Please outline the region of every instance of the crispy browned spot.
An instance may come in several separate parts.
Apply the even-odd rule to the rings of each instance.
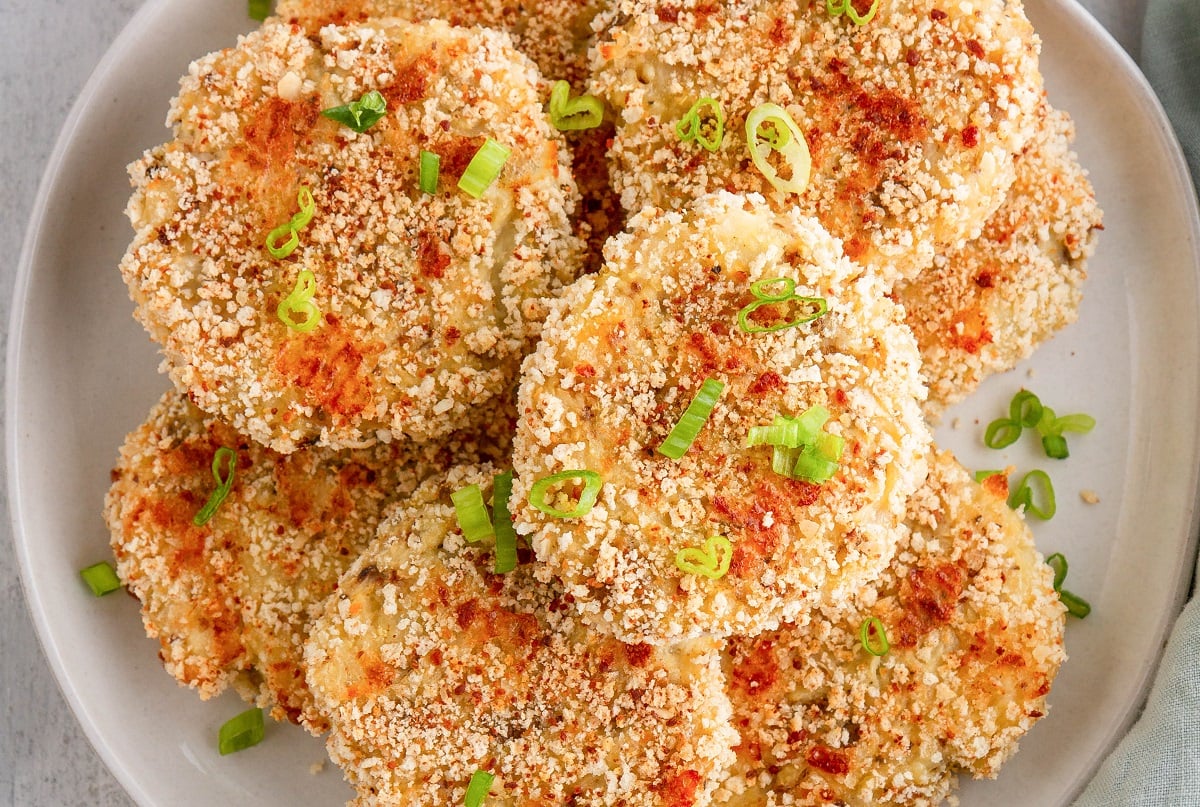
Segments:
[[[686,770],[666,777],[659,791],[661,798],[661,804],[665,807],[691,807],[697,802],[697,790],[702,780],[701,775],[695,770]]]
[[[894,644],[900,647],[913,647],[926,634],[938,626],[948,623],[953,616],[967,579],[965,571],[956,564],[943,563],[933,567],[924,567],[912,569],[902,583],[898,598],[904,612],[898,621]]]
[[[815,745],[809,749],[806,758],[808,764],[814,768],[830,775],[841,776],[850,772],[850,763],[847,753],[842,749],[834,749],[824,745]]]
[[[979,308],[972,308],[960,313],[948,327],[948,337],[947,342],[953,347],[968,353],[976,354],[986,345],[993,341],[993,337],[987,327],[986,317]]]
[[[731,654],[732,662],[729,672],[729,687],[731,694],[739,694],[741,699],[748,703],[759,702],[774,697],[769,694],[779,680],[779,666],[774,650],[774,641],[773,634],[764,634],[752,639],[741,639],[732,644],[734,650]]]
[[[318,407],[336,418],[356,416],[364,411],[373,399],[372,385],[366,360],[368,355],[379,352],[379,346],[365,346],[336,324],[326,323],[311,334],[290,334],[279,349],[275,363],[276,370],[285,380],[288,385],[300,391],[306,404]]]

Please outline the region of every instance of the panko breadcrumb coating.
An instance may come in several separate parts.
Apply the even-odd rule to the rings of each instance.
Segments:
[[[138,234],[120,265],[141,321],[161,345],[170,377],[196,404],[258,441],[284,453],[315,442],[330,447],[360,447],[386,435],[431,440],[464,424],[469,411],[508,389],[544,315],[546,298],[579,270],[578,242],[570,233],[569,217],[578,201],[563,141],[544,118],[536,68],[498,32],[390,20],[342,28],[326,27],[314,41],[292,26],[271,20],[233,47],[194,62],[169,115],[176,139],[149,152],[130,168],[136,189],[127,211]],[[477,201],[455,187],[459,178],[487,137],[513,149],[498,180]],[[307,271],[312,273],[320,326],[308,333],[291,330],[276,311]],[[363,134],[319,114],[322,110],[355,101],[372,89],[386,97],[387,114]],[[300,188],[310,189],[316,208],[291,255],[277,260],[264,248],[267,235],[297,213]],[[416,182],[421,149],[441,155],[441,179],[437,194],[422,194]]]
[[[302,648],[309,622],[317,616],[342,573],[374,537],[385,505],[409,494],[424,479],[457,462],[504,458],[513,420],[511,404],[492,410],[479,434],[457,434],[434,445],[412,445],[398,441],[358,450],[305,449],[285,456],[254,443],[193,406],[177,391],[165,393],[144,424],[125,439],[105,502],[104,516],[110,530],[120,578],[140,601],[147,633],[161,643],[160,657],[170,674],[208,699],[232,684],[248,701],[270,709],[275,717],[301,723],[316,734],[326,728],[304,681]],[[223,446],[238,451],[233,488],[207,524],[197,527],[192,521],[216,485],[211,469],[216,450]]]
[[[735,725],[741,736],[737,761],[716,798],[725,805],[812,805],[936,807],[953,789],[956,769],[992,778],[1028,729],[1046,712],[1045,697],[1063,659],[1064,608],[1052,586],[1052,573],[1034,547],[1029,529],[1005,503],[1006,492],[977,485],[949,453],[938,453],[931,461],[930,479],[911,500],[903,544],[884,576],[838,610],[825,612],[803,628],[789,626],[754,637],[740,637],[728,642],[726,666]],[[881,658],[867,653],[860,639],[861,624],[872,616],[882,622],[891,647]],[[1002,476],[986,482],[1004,488]]]
[[[1039,43],[1018,0],[980,0],[955,4],[941,0],[880,0],[874,19],[859,27],[846,15],[830,16],[823,0],[618,0],[595,24],[603,33],[595,49],[593,88],[613,107],[618,129],[611,154],[614,184],[630,213],[648,205],[671,208],[714,189],[764,192],[778,209],[795,207],[820,219],[854,261],[881,266],[890,276],[912,277],[932,261],[935,251],[955,248],[978,234],[988,216],[1000,205],[1013,178],[1012,156],[1032,137],[1042,84],[1038,68]],[[801,195],[777,192],[750,161],[745,126],[750,110],[768,101],[785,108],[806,138],[812,157],[812,179]],[[724,141],[715,154],[680,139],[675,127],[694,102],[706,96],[718,100],[726,117]],[[855,0],[855,7],[866,13],[869,1]]]
[[[1012,368],[1055,332],[1076,320],[1086,268],[1102,218],[1089,180],[1070,147],[1075,131],[1068,115],[1045,105],[1036,137],[1016,159],[1017,178],[1004,205],[989,220],[980,238],[958,251],[939,256],[932,267],[910,282],[898,284],[895,297],[903,304],[923,356],[922,373],[930,387],[926,413],[932,416],[971,393],[986,376]]]
[[[915,343],[882,279],[851,262],[816,221],[797,212],[776,215],[761,197],[720,193],[703,198],[683,213],[647,209],[632,220],[630,232],[608,242],[605,269],[570,286],[547,320],[542,341],[523,366],[514,454],[514,520],[551,572],[561,578],[586,621],[624,641],[660,644],[698,635],[751,634],[801,616],[824,600],[843,598],[879,573],[891,558],[895,529],[908,497],[925,477],[925,454],[930,438],[918,408],[923,395]],[[744,447],[750,427],[770,424],[776,415],[798,416],[816,404],[832,413],[825,430],[845,438],[845,451],[836,476],[820,485],[773,473],[771,446]],[[738,311],[754,301],[750,285],[773,277],[794,280],[797,294],[825,297],[829,313],[808,324],[767,333],[743,333]],[[580,470],[596,471],[604,480],[595,508],[579,519],[553,518],[528,503],[530,487],[549,474]],[[707,377],[726,384],[721,398],[688,452],[677,462],[655,452]],[[678,551],[702,547],[716,534],[732,542],[732,564],[719,580],[684,573],[675,561]],[[757,310],[752,321],[764,326],[797,313],[773,304]]]
[[[281,19],[300,25],[313,35],[325,25],[394,16],[415,21],[443,19],[454,25],[491,27],[509,32],[516,47],[537,65],[544,80],[543,98],[548,98],[550,84],[561,79],[571,83],[573,96],[585,91],[589,74],[588,45],[592,38],[591,22],[606,4],[601,0],[281,0],[274,11]],[[583,199],[576,220],[576,233],[587,245],[585,259],[588,270],[599,268],[600,251],[606,239],[620,231],[624,219],[619,200],[609,185],[606,152],[614,131],[610,120],[598,128],[566,133],[572,152],[572,169]]]
[[[706,639],[665,649],[626,644],[588,632],[573,613],[569,596],[553,583],[538,582],[528,558],[509,574],[494,575],[492,539],[468,546],[459,529],[450,494],[473,483],[491,500],[495,466],[454,468],[445,478],[429,480],[382,524],[378,539],[346,573],[313,630],[306,649],[310,684],[332,725],[327,749],[358,790],[357,805],[462,805],[467,784],[478,769],[496,776],[485,804],[491,807],[538,807],[548,804],[652,806],[705,805],[732,756],[733,733],[720,668],[720,643]]]

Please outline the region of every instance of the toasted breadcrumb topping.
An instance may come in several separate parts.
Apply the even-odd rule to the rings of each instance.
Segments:
[[[397,440],[358,450],[305,449],[286,456],[261,446],[200,411],[175,390],[164,394],[143,425],[126,437],[103,509],[122,582],[141,603],[147,635],[159,639],[161,659],[170,674],[208,699],[232,684],[247,701],[268,709],[276,719],[299,722],[316,734],[328,728],[324,717],[317,713],[304,679],[302,648],[310,624],[334,589],[338,578],[374,537],[386,505],[413,492],[419,482],[455,462],[505,458],[513,419],[511,405],[495,408],[477,433],[459,432],[436,445],[416,445]],[[206,526],[195,526],[192,520],[215,486],[211,468],[215,452],[222,446],[238,451],[232,490]]]
[[[1013,179],[1012,158],[1031,138],[1042,87],[1037,58],[1040,45],[1018,1],[881,0],[875,17],[863,27],[827,13],[825,0],[618,0],[594,23],[601,36],[593,51],[594,88],[613,108],[618,125],[611,154],[613,183],[630,213],[648,205],[671,208],[714,189],[763,192],[778,210],[794,207],[817,218],[843,242],[850,259],[879,266],[889,278],[914,276],[932,261],[935,249],[955,248],[978,234],[985,220],[999,205]],[[784,107],[805,135],[812,158],[812,179],[801,195],[776,192],[750,160],[744,121],[753,108],[768,101]],[[713,154],[677,137],[675,125],[694,102],[704,96],[718,99],[727,117],[723,146]]]
[[[495,775],[487,805],[527,807],[544,804],[685,806],[707,804],[736,742],[723,689],[718,642],[707,640],[658,649],[593,635],[575,616],[569,597],[557,584],[538,582],[527,551],[515,572],[494,575],[491,538],[470,546],[463,540],[449,495],[465,485],[478,484],[489,501],[495,465],[452,468],[446,477],[429,480],[385,519],[377,540],[346,573],[312,633],[306,651],[311,686],[332,724],[328,750],[358,790],[357,805],[461,805],[472,774],[479,769]]]
[[[754,637],[739,637],[727,643],[726,668],[735,726],[741,736],[736,762],[716,796],[716,805],[940,805],[953,788],[956,770],[991,778],[1031,726],[1047,712],[1045,697],[1065,655],[1063,645],[1065,610],[1052,586],[1052,572],[1035,549],[1029,529],[1002,499],[974,482],[949,453],[938,453],[931,461],[930,478],[911,500],[899,551],[883,576],[840,607],[825,609],[805,627],[788,626]],[[862,622],[872,616],[880,620],[891,643],[882,657],[870,655],[859,640]]]
[[[932,267],[910,282],[898,284],[896,297],[907,309],[907,319],[917,338],[931,395],[925,405],[927,415],[935,417],[947,406],[965,397],[988,375],[1009,370],[1058,330],[1076,321],[1086,269],[1103,218],[1086,173],[1069,147],[1075,133],[1069,115],[1043,104],[1035,138],[1015,159],[1016,179],[1003,206],[988,221],[981,236],[959,251],[939,255]]]
[[[382,434],[428,439],[444,436],[467,421],[469,410],[499,395],[512,383],[522,355],[537,335],[547,296],[579,271],[579,247],[568,222],[578,198],[562,138],[544,119],[536,69],[501,32],[390,20],[344,28],[325,27],[316,41],[277,20],[193,64],[170,111],[176,139],[149,152],[130,168],[136,190],[127,210],[138,234],[120,265],[142,322],[163,348],[164,364],[174,382],[198,404],[258,441],[284,453],[312,443],[341,448],[368,445]],[[472,156],[488,136],[513,149],[498,180],[477,201],[454,187]],[[305,270],[313,272],[320,326],[310,334],[291,331],[275,311]],[[386,96],[389,112],[363,135],[322,116],[319,111],[352,101],[374,88]],[[268,233],[294,215],[301,187],[311,190],[316,210],[292,255],[276,260],[263,247]],[[432,196],[417,188],[418,155],[423,148],[442,156],[440,190]]]
[[[549,569],[563,580],[585,621],[628,642],[662,643],[700,635],[751,634],[801,615],[823,601],[847,596],[887,565],[907,498],[925,476],[925,452],[930,439],[917,403],[923,398],[914,341],[879,277],[849,261],[817,222],[796,212],[776,215],[762,198],[721,193],[703,198],[684,213],[647,209],[632,220],[629,232],[609,242],[603,271],[575,282],[548,318],[540,345],[523,366],[514,454],[514,520]],[[832,413],[826,429],[846,440],[836,477],[821,485],[773,473],[771,447],[745,448],[749,427],[770,424],[776,415],[797,416],[816,404]],[[811,323],[770,333],[743,333],[737,312],[752,301],[751,283],[777,277],[794,280],[797,294],[825,297],[830,312]],[[595,507],[580,519],[551,518],[528,503],[530,485],[551,473],[583,469],[598,472],[605,482]],[[724,393],[688,452],[677,462],[655,452],[698,389],[709,376],[725,383]],[[717,581],[684,574],[676,564],[676,552],[703,544],[715,534],[733,543],[730,571]],[[789,312],[770,306],[757,313],[781,320]]]

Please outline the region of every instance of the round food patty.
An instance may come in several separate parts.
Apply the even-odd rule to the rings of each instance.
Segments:
[[[316,711],[304,679],[302,648],[309,627],[345,570],[374,537],[385,505],[411,493],[420,481],[460,461],[505,458],[512,424],[512,404],[494,409],[479,434],[457,433],[433,446],[397,441],[357,450],[304,449],[285,456],[257,444],[194,407],[178,391],[170,391],[154,407],[145,423],[126,437],[103,509],[122,582],[141,603],[146,633],[160,642],[160,656],[170,675],[208,699],[232,684],[245,699],[320,734],[328,725]],[[207,523],[199,527],[192,521],[217,485],[212,472],[215,453],[223,447],[236,451],[236,467],[230,492]]]
[[[718,641],[702,640],[665,649],[626,644],[588,632],[569,608],[569,598],[556,584],[539,582],[528,557],[508,574],[493,574],[493,539],[467,545],[458,525],[450,494],[468,485],[478,485],[485,501],[491,500],[495,466],[456,467],[445,478],[431,479],[385,519],[377,540],[348,571],[312,632],[306,650],[310,685],[332,725],[327,749],[358,791],[357,805],[459,806],[476,770],[494,775],[486,805],[537,807],[545,804],[668,806],[705,804],[732,757],[728,702],[724,694]]]
[[[575,282],[547,319],[542,341],[523,366],[514,454],[514,519],[538,556],[563,581],[585,620],[624,641],[662,643],[700,635],[752,634],[795,618],[827,599],[843,597],[877,575],[891,559],[896,524],[910,495],[925,477],[925,454],[930,438],[918,406],[924,395],[915,343],[882,279],[844,258],[837,242],[813,219],[794,211],[777,215],[761,197],[720,193],[704,197],[681,213],[648,208],[631,221],[631,231],[608,242],[604,270]],[[831,415],[821,431],[840,436],[845,446],[834,476],[822,484],[792,474],[792,462],[776,474],[772,445],[746,446],[750,427],[770,425],[776,416],[798,417],[818,405]],[[604,481],[594,507],[580,518],[558,518],[530,503],[531,489],[550,474],[590,471]],[[691,448],[677,461],[656,451],[709,377],[726,386]],[[791,283],[797,295],[825,299],[829,312],[806,324],[768,330],[803,317],[811,303],[757,301],[753,289],[775,297]],[[728,571],[714,578],[686,571],[684,560],[706,552]],[[551,489],[545,503],[569,512],[579,491]],[[754,333],[743,332],[739,312],[758,305],[743,318]]]
[[[1068,115],[1044,105],[1035,139],[1015,158],[1016,179],[1003,206],[988,220],[981,236],[960,250],[938,256],[933,266],[911,281],[897,284],[896,297],[905,307],[923,358],[922,373],[930,388],[925,410],[931,417],[970,394],[986,376],[1011,369],[1057,331],[1076,320],[1089,258],[1102,217],[1089,181],[1070,146],[1075,131]]]
[[[546,298],[579,270],[579,246],[568,221],[578,199],[561,136],[545,121],[536,68],[498,32],[392,20],[322,30],[317,40],[278,20],[193,64],[170,113],[176,139],[149,152],[130,168],[136,190],[127,210],[138,234],[120,266],[142,322],[162,345],[170,378],[199,406],[281,453],[314,443],[337,448],[363,446],[383,435],[428,440],[447,434],[468,421],[470,410],[508,389],[544,315]],[[498,177],[477,200],[455,186],[476,154],[489,138],[512,150]],[[372,89],[384,96],[387,113],[363,133],[322,115],[321,111],[356,102]],[[312,194],[311,220],[296,227],[298,246],[279,259],[266,249],[269,233],[296,220],[304,191]],[[421,150],[440,155],[438,193],[424,194],[417,185]]]
[[[945,3],[940,0],[880,0],[874,18],[859,27],[847,15],[831,16],[824,0],[618,0],[595,23],[602,34],[595,50],[593,88],[613,107],[618,129],[611,154],[614,185],[631,214],[644,206],[675,207],[708,191],[720,189],[764,192],[778,209],[794,207],[816,217],[843,242],[850,259],[880,266],[889,277],[913,277],[931,262],[937,249],[954,248],[978,234],[985,220],[1000,204],[1013,178],[1012,156],[1032,137],[1041,88],[1038,60],[1039,43],[1017,0]],[[806,140],[812,159],[812,179],[800,195],[774,189],[750,160],[745,123],[751,110],[766,102],[785,108]],[[718,101],[725,117],[723,142],[714,153],[681,138],[676,127],[694,103],[705,97]],[[866,13],[869,2],[856,0],[853,5]]]
[[[1064,608],[1052,586],[1052,572],[1035,549],[1027,525],[1006,504],[1007,491],[1001,475],[977,485],[949,453],[937,453],[931,461],[930,478],[911,500],[902,545],[884,575],[841,606],[823,612],[803,628],[791,625],[751,638],[739,637],[727,643],[726,666],[735,725],[741,736],[737,760],[714,803],[742,805],[940,805],[953,788],[956,769],[992,778],[1026,732],[1046,711],[1045,697],[1064,657]],[[881,657],[869,654],[861,639],[863,622],[877,618],[891,646]],[[881,649],[873,632],[867,638],[876,651]]]

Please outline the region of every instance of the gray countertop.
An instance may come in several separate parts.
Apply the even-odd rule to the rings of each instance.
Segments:
[[[62,123],[96,63],[141,3],[136,0],[90,0],[82,3],[59,0],[0,0],[0,171],[4,192],[0,196],[0,244],[5,258],[0,265],[0,323],[7,323],[20,247],[39,182]],[[9,568],[11,583],[0,591],[0,805],[84,805],[104,807],[133,804],[91,747],[64,700],[43,655],[26,610],[9,533],[6,489],[0,486],[0,531],[0,568]],[[1083,0],[1082,4],[1094,14],[1135,59],[1138,55],[1146,0]]]

